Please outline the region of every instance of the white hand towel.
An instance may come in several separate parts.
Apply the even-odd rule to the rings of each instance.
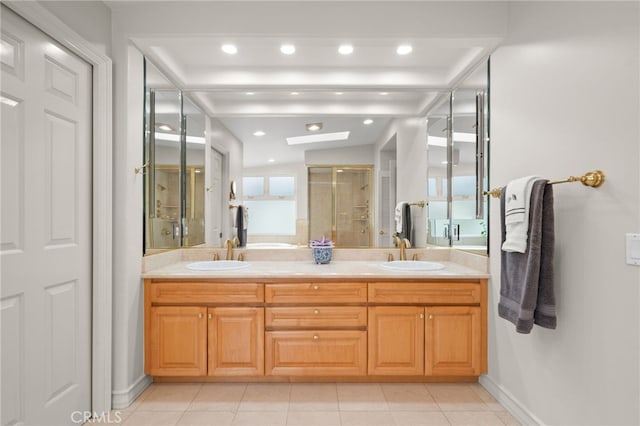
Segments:
[[[403,209],[406,202],[403,201],[398,203],[397,204],[395,208],[395,214],[396,230],[398,234],[402,233],[403,227]]]
[[[537,176],[529,176],[517,179],[508,183],[505,191],[505,204],[504,221],[506,229],[506,237],[501,249],[506,252],[514,252],[525,253],[527,246],[530,201],[533,182],[539,179]]]

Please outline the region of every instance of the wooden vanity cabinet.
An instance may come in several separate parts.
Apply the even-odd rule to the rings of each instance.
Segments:
[[[266,313],[265,352],[265,374],[269,376],[367,376],[367,312],[366,308],[367,290],[367,283],[326,283],[303,283],[265,284]]]
[[[203,307],[183,306],[158,306],[150,308],[149,317],[150,324],[147,328],[150,332],[146,341],[145,356],[147,361],[145,367],[147,374],[162,376],[202,376],[207,374],[207,309]]]
[[[208,376],[260,376],[264,374],[264,308],[252,307],[217,307],[208,309]]]
[[[432,279],[376,282],[341,282],[334,280],[303,282],[291,279],[281,283],[272,280],[262,283],[146,279],[145,284],[145,373],[160,377],[197,377],[213,381],[231,378],[270,381],[330,378],[336,380],[400,380],[443,381],[472,380],[487,371],[487,283],[485,279],[436,280]]]
[[[145,279],[145,373],[155,376],[178,376],[182,377],[205,376],[259,376],[264,374],[264,308],[260,306],[243,306],[249,304],[262,305],[264,298],[264,288],[263,284],[247,283],[158,282]]]
[[[419,375],[447,377],[473,377],[486,372],[486,329],[482,327],[486,322],[486,305],[480,302],[486,298],[486,282],[466,283],[388,283],[369,283],[368,328],[369,332],[368,355],[368,375]]]

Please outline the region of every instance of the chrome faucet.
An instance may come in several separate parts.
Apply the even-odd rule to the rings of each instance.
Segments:
[[[236,237],[232,238],[234,239],[227,239],[224,244],[227,250],[226,256],[226,260],[232,260],[233,258],[233,249],[235,246],[236,248],[239,243],[239,239]]]
[[[406,256],[405,249],[411,248],[411,244],[409,240],[405,238],[398,238],[400,237],[394,235],[393,237],[394,243],[400,250],[400,260],[406,260]]]

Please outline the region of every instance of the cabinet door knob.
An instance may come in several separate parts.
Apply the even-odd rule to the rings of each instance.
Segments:
[[[317,309],[316,309],[313,311],[314,315],[318,315],[319,314],[319,310]]]
[[[314,335],[313,338],[314,342],[315,341],[319,340],[319,336],[318,335]]]
[[[202,313],[198,313],[198,318],[200,319],[204,318],[203,317]]]
[[[319,286],[317,285],[313,285],[313,290],[319,290]]]
[[[431,313],[428,318],[431,320],[433,319],[433,315]]]
[[[422,314],[419,314],[419,318],[422,319],[424,319],[424,314],[420,313]]]
[[[210,312],[208,315],[208,319],[211,320],[212,319],[212,315]]]

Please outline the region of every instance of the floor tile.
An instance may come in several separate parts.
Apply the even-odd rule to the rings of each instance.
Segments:
[[[235,412],[237,409],[245,393],[247,385],[243,383],[205,383],[201,388],[193,400],[188,408],[189,411],[228,411]]]
[[[136,411],[129,416],[122,424],[124,426],[175,426],[183,413],[182,411]]]
[[[505,410],[506,411],[494,411],[494,412],[502,421],[506,426],[520,426],[521,424],[518,420],[513,417],[510,413]]]
[[[469,385],[480,398],[488,407],[492,411],[504,411],[504,407],[481,385],[478,383],[473,383]]]
[[[452,426],[505,426],[502,421],[494,412],[486,411],[475,412],[471,411],[458,411],[454,412],[446,412],[444,413]]]
[[[392,383],[388,384],[381,384],[381,388],[388,404],[389,410],[402,411],[438,411],[440,409],[434,399],[428,391],[424,384],[418,383]]]
[[[338,404],[337,387],[335,383],[320,383],[316,384],[302,383],[296,383],[291,385],[291,390],[289,406],[289,411],[337,411],[339,408]]]
[[[392,411],[391,413],[395,421],[395,426],[449,426],[450,424],[446,417],[442,412],[436,411]]]
[[[489,408],[472,388],[467,384],[426,384],[427,388],[442,411],[489,411]]]
[[[247,387],[238,407],[238,411],[278,411],[286,413],[288,410],[290,394],[290,386],[288,383],[284,384],[280,383],[249,383]]]
[[[287,411],[262,411],[264,412],[246,411],[242,412],[238,411],[234,419],[232,425],[235,426],[286,426],[287,416]]]
[[[341,411],[340,414],[342,426],[395,426],[396,424],[391,412],[352,411]]]
[[[286,426],[341,426],[341,422],[340,413],[337,411],[289,411]]]
[[[153,388],[150,392],[140,403],[137,407],[135,411],[182,411],[186,410],[202,386],[202,384],[166,383],[161,384],[155,384]]]
[[[186,411],[176,424],[178,426],[231,426],[235,416],[235,412],[213,411]]]
[[[338,399],[340,411],[385,411],[389,409],[386,399],[379,384],[375,383],[339,383],[337,386]]]

